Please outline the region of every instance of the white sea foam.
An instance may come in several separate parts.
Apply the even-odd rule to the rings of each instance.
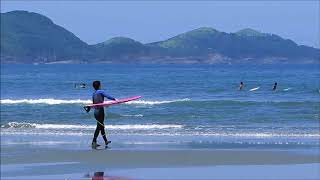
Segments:
[[[69,100],[57,99],[47,98],[49,99],[16,99],[18,100],[10,99],[1,99],[0,102],[2,104],[46,104],[50,105],[65,104],[89,104],[93,102],[90,100],[73,99]],[[140,100],[127,102],[124,104],[133,104],[150,105],[154,105],[170,103],[177,102],[190,101],[190,99],[186,98],[182,99],[171,100],[159,101],[154,101]]]
[[[293,88],[285,88],[287,89],[283,89],[283,91],[288,91],[292,89]]]
[[[315,134],[303,133],[299,134],[295,133],[271,133],[267,132],[263,133],[251,132],[253,133],[204,133],[200,135],[209,136],[214,136],[231,137],[246,137],[263,138],[281,137],[320,137],[320,134],[316,133]]]
[[[22,99],[16,100],[8,99],[4,99],[0,101],[2,105],[3,104],[47,104],[51,105],[62,104],[89,104],[93,102],[89,100],[83,100],[79,99],[69,100],[53,99],[49,98],[51,99]]]
[[[235,140],[241,142],[242,139],[252,140],[255,139],[268,140],[277,139],[281,142],[287,139],[295,139],[300,138],[307,139],[319,142],[320,134],[318,133],[297,133],[299,134],[291,133],[222,133],[212,133],[190,132],[163,132],[155,131],[151,133],[149,132],[143,133],[145,132],[133,132],[115,133],[118,135],[123,135],[128,136],[132,135],[139,136],[150,136],[148,137],[154,136],[161,137],[159,136],[178,137],[198,137],[200,138],[205,137],[220,138],[218,139],[225,138],[231,140]],[[19,129],[15,130],[9,129],[2,129],[0,133],[3,135],[43,135],[48,136],[53,135],[66,136],[64,135],[71,136],[79,136],[92,135],[91,132],[81,131],[68,131],[60,130],[56,131],[53,129],[33,129],[35,130]],[[126,126],[123,126],[124,130],[128,130]],[[138,128],[141,128],[136,127],[137,130],[142,130]],[[151,129],[152,126],[147,129]],[[109,134],[113,134],[110,131]],[[132,127],[129,128],[132,129]]]
[[[126,104],[134,104],[149,105],[153,105],[164,104],[178,102],[190,101],[190,99],[189,98],[186,98],[182,99],[171,100],[161,101],[146,101],[142,100],[134,101],[127,102]]]
[[[84,129],[95,129],[97,125],[79,125],[59,124],[46,124],[28,123],[10,122],[5,125],[2,125],[1,128],[27,128],[46,129]],[[176,128],[180,128],[184,127],[182,125],[170,124],[146,124],[148,125],[140,124],[134,124],[132,125],[106,125],[107,130],[108,129],[122,130],[139,129],[161,129]]]
[[[128,117],[143,117],[143,114],[136,114],[132,115],[128,114],[121,114],[121,116]]]

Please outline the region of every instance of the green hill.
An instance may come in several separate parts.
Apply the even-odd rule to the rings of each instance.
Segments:
[[[1,13],[1,63],[48,63],[58,61],[63,61],[73,63],[94,63],[98,62],[127,63],[235,63],[247,63],[249,59],[254,59],[256,63],[277,63],[281,62],[290,63],[320,63],[320,50],[312,47],[298,45],[292,41],[273,34],[264,33],[248,28],[232,33],[227,33],[219,31],[209,27],[204,27],[189,31],[163,41],[146,44],[141,43],[132,39],[124,37],[116,37],[101,43],[93,45],[89,45],[82,41],[72,33],[60,26],[55,24],[48,18],[40,14],[24,11],[11,11],[13,12]]]
[[[256,36],[257,37],[262,36],[266,36],[269,34],[263,33],[262,33],[253,29],[249,28],[245,28],[245,29],[240,30],[235,33],[236,35],[241,36],[254,36],[252,37]]]
[[[319,57],[319,49],[304,46],[304,47],[298,45],[292,41],[284,39],[276,35],[271,34],[261,33],[252,29],[244,29],[234,33],[230,33],[220,32],[214,29],[206,27],[193,30],[174,37],[164,41],[150,44],[150,46],[156,46],[166,48],[169,54],[173,56],[205,56],[208,54],[212,54],[216,53],[233,58],[251,58],[274,57],[299,58],[314,58]]]
[[[1,55],[3,56],[22,57],[30,61],[34,61],[34,59],[40,59],[49,61],[56,59],[74,59],[83,57],[87,52],[87,44],[82,41],[72,33],[55,24],[48,18],[39,14],[25,11],[13,11],[6,13],[1,13]]]
[[[150,44],[150,46],[155,47],[165,48],[166,49],[168,54],[172,56],[196,56],[208,54],[210,52],[212,52],[213,48],[217,48],[222,45],[217,43],[217,41],[218,41],[226,35],[226,33],[220,32],[212,28],[204,27],[202,28],[196,29],[176,36],[167,40],[155,43]]]
[[[101,43],[94,45],[95,48],[98,54],[97,55],[103,59],[108,59],[113,58],[111,59],[118,58],[129,58],[138,57],[143,55],[147,53],[147,48],[141,43],[132,39],[124,37],[116,37]]]

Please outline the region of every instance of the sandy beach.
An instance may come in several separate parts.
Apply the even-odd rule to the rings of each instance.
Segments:
[[[124,177],[132,179],[191,179],[197,178],[210,179],[218,178],[237,179],[237,174],[244,178],[255,179],[259,177],[272,178],[281,178],[298,179],[303,177],[311,179],[319,177],[320,158],[318,152],[305,152],[282,150],[284,151],[260,150],[179,150],[132,150],[116,149],[94,150],[84,149],[70,150],[58,148],[38,148],[34,146],[23,146],[23,150],[10,146],[2,146],[1,157],[1,179],[35,179],[39,178],[54,179],[77,179],[81,178],[85,179],[92,176],[94,172],[104,172],[109,176]],[[275,169],[283,168],[283,170],[271,173]],[[296,171],[293,169],[301,169],[304,171]],[[27,152],[29,153],[21,153],[21,151]],[[270,177],[265,176],[270,173]]]

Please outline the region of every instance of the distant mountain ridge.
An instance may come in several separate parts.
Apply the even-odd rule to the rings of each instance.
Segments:
[[[232,33],[227,33],[219,31],[210,27],[203,27],[189,31],[163,41],[145,44],[126,37],[114,37],[104,42],[93,45],[89,45],[81,40],[72,33],[60,26],[55,24],[48,18],[42,15],[36,13],[24,11],[12,11],[5,13],[1,13],[1,63],[91,63],[206,63],[204,64],[222,63],[320,63],[320,50],[312,47],[298,45],[291,40],[285,39],[273,34],[264,33],[248,28]]]
[[[50,60],[57,59],[62,59],[75,57],[77,58],[82,56],[86,51],[88,45],[77,37],[74,34],[55,24],[48,18],[40,14],[23,11],[14,11],[7,13],[1,13],[1,56],[9,56],[13,58],[25,57],[26,60],[31,62],[38,59],[46,59],[50,58]]]

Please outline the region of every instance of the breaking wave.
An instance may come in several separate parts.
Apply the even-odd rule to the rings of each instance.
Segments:
[[[82,100],[78,99],[72,100],[67,100],[53,99],[49,98],[51,99],[23,99],[17,100],[7,99],[1,100],[1,104],[47,104],[51,105],[62,104],[89,104],[93,102],[89,100]]]
[[[132,101],[125,103],[128,104],[135,104],[148,105],[152,105],[165,104],[177,102],[181,102],[190,101],[190,99],[186,98],[182,99],[173,100],[163,101],[142,101],[144,100]]]
[[[16,100],[10,99],[6,99],[0,100],[1,104],[46,104],[50,105],[67,104],[89,104],[93,102],[90,100],[85,100],[77,99],[69,100],[55,99],[49,98],[47,99],[20,99]],[[141,100],[133,101],[125,103],[126,104],[131,104],[150,105],[154,105],[171,103],[175,102],[179,102],[190,101],[190,99],[186,98],[184,99],[169,100],[161,101],[151,101]]]
[[[60,124],[46,124],[28,123],[8,122],[10,123],[4,124],[6,125],[1,125],[1,128],[27,128],[46,129],[95,129],[97,125],[80,125]],[[176,128],[180,128],[184,127],[182,125],[170,124],[145,124],[147,125],[141,124],[134,124],[132,125],[106,125],[107,130],[108,129],[122,130],[139,129],[161,129]]]

